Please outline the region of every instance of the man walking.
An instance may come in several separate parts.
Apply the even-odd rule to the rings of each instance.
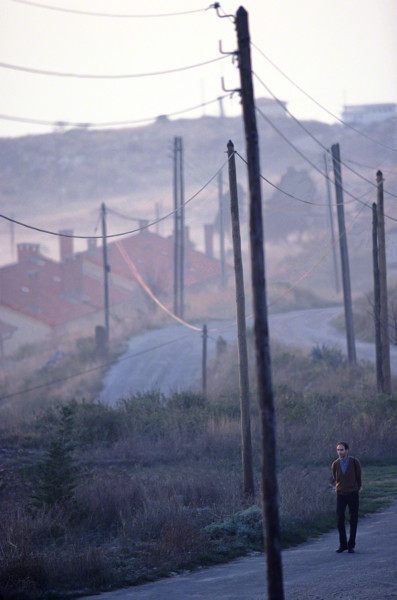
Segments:
[[[349,446],[347,442],[339,442],[336,447],[338,458],[332,464],[332,473],[335,484],[337,496],[337,507],[336,511],[340,545],[336,552],[341,553],[346,550],[350,553],[354,553],[355,544],[358,519],[359,501],[359,491],[361,488],[361,467],[359,461],[355,458],[349,456]],[[350,531],[349,540],[347,541],[345,522],[345,513],[347,505],[349,507],[350,523]]]

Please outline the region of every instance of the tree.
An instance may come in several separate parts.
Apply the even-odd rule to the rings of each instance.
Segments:
[[[74,445],[71,440],[72,434],[74,411],[73,405],[69,405],[60,407],[60,422],[58,431],[55,437],[50,443],[46,454],[42,461],[37,464],[31,497],[35,506],[47,508],[59,504],[63,504],[72,499],[78,481],[79,467],[73,455]]]

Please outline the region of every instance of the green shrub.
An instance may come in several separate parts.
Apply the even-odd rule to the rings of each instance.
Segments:
[[[217,523],[213,523],[204,528],[206,532],[212,540],[223,540],[229,537],[234,538],[235,542],[246,547],[261,549],[263,548],[263,536],[262,513],[259,507],[252,506],[244,510],[235,514],[221,522]]]
[[[335,348],[331,348],[324,344],[320,346],[317,344],[312,348],[311,353],[311,357],[312,361],[316,363],[323,362],[327,366],[333,369],[337,369],[345,364],[346,360],[341,350]]]
[[[74,491],[78,481],[78,466],[73,455],[74,446],[71,440],[74,412],[70,406],[64,406],[59,408],[60,414],[60,420],[57,435],[50,443],[46,454],[42,461],[38,462],[33,472],[34,476],[32,484],[32,490],[31,494],[34,506],[49,507],[59,504],[63,504],[69,501],[73,497]]]

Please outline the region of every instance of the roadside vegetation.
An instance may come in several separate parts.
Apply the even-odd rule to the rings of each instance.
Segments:
[[[374,309],[374,298],[372,292],[364,296],[356,299],[353,304],[353,308],[355,331],[356,338],[366,342],[375,342]],[[397,283],[388,284],[388,309],[389,337],[391,345],[397,345]],[[341,313],[334,321],[334,326],[341,330],[345,329],[343,310]]]
[[[0,595],[5,599],[65,598],[136,584],[263,549],[259,481],[260,459],[257,405],[252,401],[251,412],[257,495],[247,502],[242,493],[238,380],[236,348],[229,348],[226,355],[212,365],[208,399],[192,393],[179,393],[166,400],[156,392],[122,399],[114,409],[85,398],[56,399],[40,405],[40,392],[27,410],[13,412],[11,403],[2,409],[0,448],[2,459],[0,491]],[[335,456],[335,441],[349,439],[352,454],[361,458],[364,474],[362,512],[378,510],[397,497],[397,398],[376,395],[373,370],[368,364],[350,369],[339,352],[326,347],[315,347],[308,356],[273,346],[273,366],[278,426],[279,480],[282,538],[284,547],[297,544],[334,526],[334,493],[330,481],[330,464]],[[250,342],[251,384],[254,388],[253,351]]]

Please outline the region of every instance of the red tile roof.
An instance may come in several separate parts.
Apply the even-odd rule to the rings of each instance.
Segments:
[[[172,238],[165,238],[148,231],[125,238],[119,242],[134,263],[141,276],[154,293],[171,293],[173,288],[174,246]],[[201,252],[195,250],[189,245],[185,250],[185,286],[187,287],[206,282],[220,275],[220,260],[210,258]],[[108,262],[113,273],[130,280],[134,279],[130,268],[117,247],[117,242],[111,242],[107,244]],[[92,262],[102,267],[102,251],[99,247],[95,252],[84,252],[84,259]]]
[[[36,255],[17,263],[7,266],[0,269],[0,304],[43,322],[51,326],[57,326],[103,308],[103,286],[101,282],[82,274],[81,262],[78,258],[69,260],[64,263],[57,263],[41,255]],[[129,294],[117,287],[109,286],[109,304],[112,305],[127,299]]]
[[[0,304],[51,326],[57,326],[104,308],[104,293],[102,281],[83,274],[83,261],[92,262],[102,269],[102,248],[92,249],[59,263],[40,255],[38,244],[21,244],[19,250],[19,262],[0,268]],[[155,295],[171,293],[173,289],[173,276],[174,246],[172,238],[164,238],[154,233],[146,231],[124,239],[120,242],[142,277]],[[208,257],[187,244],[185,250],[185,287],[204,283],[220,275],[220,261]],[[117,247],[117,242],[109,242],[107,248],[111,272],[129,281],[134,281],[134,277],[128,264]],[[129,298],[129,293],[110,282],[109,289],[109,302],[110,306],[121,302]]]

